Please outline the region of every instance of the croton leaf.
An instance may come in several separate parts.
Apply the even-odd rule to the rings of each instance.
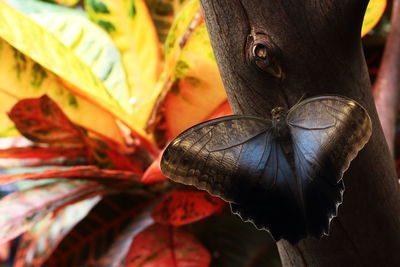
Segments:
[[[185,0],[145,0],[150,12],[152,18],[156,27],[160,42],[164,42],[167,36],[169,30],[176,16],[179,12],[184,4],[189,1]]]
[[[21,136],[15,136],[13,137],[0,137],[0,149],[4,150],[14,148],[21,148],[28,147],[32,146],[33,143],[27,139]]]
[[[74,52],[74,51],[64,45],[51,33],[41,26],[34,22],[27,16],[17,11],[3,2],[0,2],[0,37],[14,47],[23,54],[28,56],[36,62],[62,78],[64,85],[68,87],[68,90],[105,109],[110,111],[114,116],[122,121],[134,130],[134,123],[129,114],[129,110],[125,110],[112,96],[104,86],[100,79],[95,76],[90,68],[84,64]]]
[[[79,147],[87,150],[86,161],[91,164],[95,164],[103,168],[127,170],[139,173],[145,168],[141,165],[147,165],[145,154],[141,157],[128,157],[129,150],[124,153],[124,147],[110,140],[104,139],[94,133],[90,133],[90,136],[82,129],[74,125],[65,115],[55,102],[45,95],[37,99],[25,99],[18,102],[10,111],[9,116],[15,124],[17,128],[24,136],[37,143],[43,143],[53,145],[55,144],[66,147]]]
[[[187,128],[206,119],[210,114],[226,100],[226,96],[208,36],[205,24],[200,16],[196,13],[192,15],[192,21],[187,26],[186,31],[179,39],[175,34],[181,27],[172,27],[171,37],[167,37],[167,42],[174,40],[178,44],[170,44],[165,47],[171,47],[171,52],[168,53],[163,74],[163,79],[162,89],[158,97],[156,105],[148,122],[148,130],[154,133],[155,140],[161,148],[168,141]],[[183,14],[186,14],[186,9],[194,11],[193,6],[189,4],[182,10]],[[186,16],[179,16],[178,18],[186,22],[188,21]]]
[[[122,64],[120,55],[108,34],[102,29],[92,22],[85,16],[81,16],[81,11],[76,9],[76,14],[70,11],[56,12],[52,11],[46,12],[35,13],[23,7],[18,10],[28,14],[30,18],[43,27],[52,34],[67,47],[71,49],[92,71],[97,78],[101,80],[108,91],[126,110],[130,110],[129,97],[129,91],[124,70]],[[37,5],[41,5],[45,10],[50,4],[41,2],[36,0]],[[21,0],[8,0],[8,2],[21,2]],[[70,10],[68,7],[63,9]],[[21,8],[21,5],[16,6]]]
[[[128,250],[132,242],[132,238],[143,229],[153,222],[147,209],[152,202],[152,196],[137,193],[139,194],[118,194],[105,196],[90,212],[82,221],[78,223],[62,241],[45,263],[45,266],[120,266],[125,259]]]
[[[166,39],[164,45],[164,49],[166,61],[167,66],[169,64],[165,69],[171,69],[171,66],[175,65],[180,53],[192,31],[202,20],[200,13],[200,2],[197,0],[185,0],[186,3],[181,10],[177,15],[169,31]]]
[[[361,34],[362,37],[366,35],[369,31],[373,29],[375,26],[380,20],[385,10],[387,4],[387,0],[370,0],[366,10],[362,27]]]
[[[88,148],[88,161],[92,164],[94,164],[102,168],[131,171],[137,173],[138,175],[142,173],[144,169],[148,164],[149,159],[148,158],[147,151],[141,151],[144,153],[135,153],[136,151],[131,152],[129,151],[124,152],[122,148],[116,144],[110,141],[97,138],[92,136],[88,138],[85,138],[85,142]]]
[[[13,174],[6,174],[0,175],[0,185],[23,180],[32,180],[54,178],[86,179],[94,180],[99,182],[112,183],[122,182],[123,183],[140,183],[140,174],[133,172],[129,171],[115,170],[101,169],[96,166],[76,166],[69,168],[56,168],[40,172],[33,172]]]
[[[224,203],[221,199],[210,196],[207,192],[197,191],[175,191],[169,193],[163,197],[159,204],[154,208],[152,215],[155,221],[162,224],[169,224],[177,226],[191,223],[205,218],[220,211],[224,207]]]
[[[108,34],[95,24],[90,21],[82,10],[58,6],[37,0],[4,0],[10,5],[27,15],[37,23],[43,27],[52,34],[67,47],[71,49],[93,72],[102,82],[112,96],[129,111],[129,93],[125,75],[119,53]]]
[[[40,267],[51,254],[61,241],[78,222],[82,220],[95,205],[100,201],[100,197],[98,196],[70,205],[66,206],[50,214],[38,222],[28,231],[24,233],[19,243],[15,258],[14,267],[31,266],[35,266]]]
[[[61,13],[80,14],[81,16],[85,16],[85,14],[82,10],[69,8],[51,3],[46,3],[52,0],[45,0],[46,2],[39,0],[1,0],[4,2],[26,14],[30,14],[53,13]],[[62,1],[77,1],[75,0],[59,0]]]
[[[35,187],[22,191],[18,191],[8,195],[0,200],[0,231],[0,244],[4,243],[26,231],[36,222],[45,216],[50,212],[56,209],[83,199],[95,196],[102,193],[104,189],[102,186],[94,182],[82,181],[77,180],[73,181],[57,182]]]
[[[119,143],[124,143],[123,138],[119,128],[116,124],[114,117],[108,111],[77,95],[73,95],[61,82],[59,78],[53,73],[45,69],[40,65],[11,46],[0,38],[0,54],[3,64],[0,64],[0,80],[2,85],[0,89],[0,136],[6,136],[14,126],[7,116],[7,112],[21,99],[39,97],[45,94],[49,95],[57,104],[63,107],[63,112],[75,123],[94,132],[100,133],[104,136]],[[94,116],[103,118],[100,120],[93,120]]]
[[[21,100],[13,107],[9,113],[9,117],[14,123],[19,132],[27,138],[35,142],[52,144],[57,143],[65,146],[78,147],[82,147],[84,146],[82,130],[72,124],[55,102],[50,99],[46,94],[39,99],[25,99]]]
[[[225,102],[218,107],[218,108],[213,111],[205,121],[221,117],[226,116],[232,115],[233,113],[228,101],[225,101]]]
[[[142,178],[142,183],[147,184],[151,184],[168,180],[168,178],[162,174],[160,166],[160,163],[163,152],[160,152],[158,156],[146,170],[143,175]]]
[[[147,168],[142,177],[142,183],[146,184],[150,184],[167,181],[169,179],[161,173],[160,165],[161,157],[163,153],[162,151],[148,168]],[[208,116],[205,120],[208,120],[224,116],[232,115],[232,111],[228,102],[229,101],[226,101],[222,104]]]
[[[45,148],[37,147],[26,147],[20,148],[15,148],[4,149],[0,150],[0,168],[7,168],[26,167],[58,165],[63,166],[83,165],[88,164],[87,159],[87,151],[83,149],[77,148],[63,148],[49,147]]]
[[[135,237],[127,257],[126,266],[133,267],[139,266],[146,267],[156,266],[159,267],[202,267],[209,266],[211,257],[209,253],[199,242],[195,237],[190,234],[172,226],[167,226],[156,224],[149,227],[140,233]]]
[[[239,267],[248,266],[254,267],[259,266],[278,267],[282,266],[280,260],[278,252],[275,243],[266,231],[257,230],[253,225],[244,223],[238,216],[233,215],[228,211],[218,216],[213,216],[195,223],[184,226],[183,228],[195,235],[210,252],[213,256],[211,264],[212,267]]]
[[[143,110],[142,106],[154,93],[154,88],[159,77],[161,57],[161,53],[157,34],[144,0],[85,0],[85,7],[91,19],[110,34],[121,54],[124,68],[127,78],[131,98],[129,99],[133,106],[134,111],[133,116],[138,122],[140,126],[144,127],[144,122],[148,115],[149,110]]]
[[[55,2],[62,5],[69,6],[74,6],[78,3],[79,3],[80,0],[52,0]]]

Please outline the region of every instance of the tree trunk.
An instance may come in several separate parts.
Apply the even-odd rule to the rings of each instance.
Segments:
[[[312,238],[305,239],[295,246],[283,241],[277,243],[284,266],[400,266],[400,197],[399,186],[391,157],[388,150],[372,97],[371,88],[360,39],[360,30],[364,13],[369,0],[201,0],[204,15],[215,54],[232,109],[238,114],[249,114],[269,118],[271,109],[277,106],[291,107],[304,97],[326,94],[334,94],[347,96],[361,103],[370,114],[373,125],[373,133],[369,142],[352,163],[344,176],[346,190],[343,203],[340,207],[338,217],[332,221],[330,235],[319,240]]]

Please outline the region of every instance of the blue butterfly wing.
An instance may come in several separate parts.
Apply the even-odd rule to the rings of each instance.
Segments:
[[[368,140],[371,134],[371,122],[367,113],[358,103],[347,98],[332,96],[310,98],[293,107],[288,113],[287,122],[291,135],[285,142],[279,141],[274,134],[271,121],[249,116],[229,116],[205,122],[188,129],[171,142],[164,152],[161,162],[161,170],[168,177],[175,181],[194,186],[230,202],[232,211],[241,216],[243,220],[253,222],[258,228],[269,230],[276,240],[283,238],[295,243],[308,235],[319,237],[329,231],[329,224],[332,217],[336,216],[338,206],[342,201],[343,186],[342,176],[352,160]]]
[[[364,108],[353,100],[344,97],[334,96],[322,96],[308,99],[293,107],[288,113],[287,120],[292,138],[296,171],[302,190],[301,194],[304,204],[304,210],[308,232],[312,235],[318,237],[329,232],[329,225],[331,218],[337,215],[337,206],[342,203],[342,196],[344,189],[342,178],[350,163],[370,138],[372,128],[370,118]]]
[[[268,230],[277,241],[282,237],[294,242],[307,235],[305,221],[298,195],[298,182],[282,148],[273,137],[271,121],[252,117],[242,116],[230,116],[213,120],[194,126],[181,134],[166,148],[161,161],[161,169],[165,175],[175,181],[194,186],[230,202],[233,212],[241,216],[243,220],[253,222],[258,228]]]

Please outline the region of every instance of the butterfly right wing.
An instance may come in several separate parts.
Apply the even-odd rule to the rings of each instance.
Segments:
[[[168,146],[164,152],[161,161],[161,169],[163,174],[175,181],[189,185],[193,185],[198,188],[206,191],[227,201],[234,202],[236,197],[242,189],[241,185],[251,183],[251,178],[264,168],[261,162],[263,157],[271,147],[267,143],[270,136],[271,122],[260,118],[249,116],[240,116],[234,115],[211,120],[192,127],[182,133],[173,140]],[[250,174],[244,176],[247,169]]]

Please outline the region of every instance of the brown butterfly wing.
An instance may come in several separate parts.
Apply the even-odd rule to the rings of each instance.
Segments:
[[[323,96],[308,99],[293,107],[288,113],[287,122],[291,131],[296,169],[296,173],[302,184],[302,195],[307,223],[308,232],[316,237],[328,232],[330,219],[336,215],[338,206],[342,201],[342,195],[344,188],[342,177],[349,165],[370,138],[372,130],[371,121],[368,114],[363,107],[353,100],[344,97],[334,96]]]
[[[202,123],[192,127],[182,133],[171,142],[166,149],[163,154],[161,162],[161,171],[168,177],[175,181],[189,185],[193,185],[198,188],[204,190],[227,201],[234,201],[235,197],[240,189],[241,178],[237,175],[240,170],[247,169],[252,172],[256,173],[257,169],[263,169],[264,165],[256,166],[257,157],[261,157],[262,153],[265,148],[265,135],[268,135],[268,131],[271,127],[271,122],[258,118],[247,116],[227,116]],[[249,152],[248,149],[252,151],[252,157],[245,160],[243,156]],[[258,145],[249,148],[248,142],[252,140]]]

